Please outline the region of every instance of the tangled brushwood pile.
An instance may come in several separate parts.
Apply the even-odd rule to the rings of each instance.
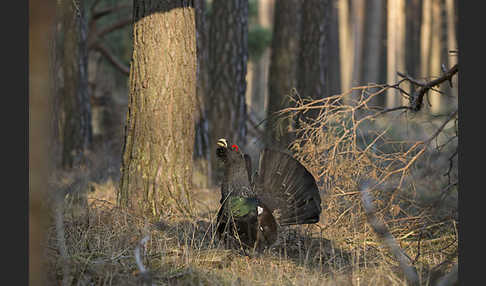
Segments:
[[[449,270],[458,259],[458,177],[457,156],[458,140],[457,110],[444,115],[433,117],[415,113],[406,105],[389,109],[376,108],[370,105],[376,96],[381,96],[394,87],[386,85],[356,87],[352,91],[357,100],[351,100],[344,94],[312,101],[302,99],[294,89],[292,97],[294,106],[281,111],[278,117],[294,122],[297,127],[292,130],[296,139],[290,146],[296,157],[314,174],[324,192],[321,225],[324,235],[344,248],[359,253],[359,259],[369,260],[384,259],[391,264],[398,265],[396,258],[374,232],[367,211],[363,206],[363,196],[358,187],[362,179],[372,179],[375,183],[371,191],[375,209],[374,214],[402,248],[400,252],[406,255],[408,264],[413,266],[422,274],[421,281],[428,281],[428,276]],[[314,116],[305,116],[311,112]]]

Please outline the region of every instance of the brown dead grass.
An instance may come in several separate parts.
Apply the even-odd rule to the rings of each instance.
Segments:
[[[449,157],[457,144],[456,140],[438,150],[436,146],[448,141],[454,132],[454,126],[444,129],[444,135],[420,153],[422,145],[416,143],[426,141],[437,129],[444,118],[436,120],[401,115],[363,121],[359,128],[354,128],[357,121],[352,117],[352,106],[340,105],[337,112],[321,113],[320,124],[303,126],[304,134],[292,147],[296,157],[312,171],[322,188],[323,210],[319,224],[286,228],[282,232],[279,244],[266,252],[243,255],[239,249],[225,249],[214,235],[214,223],[219,204],[219,189],[194,189],[191,194],[194,202],[193,217],[184,217],[170,209],[156,218],[139,217],[130,211],[116,207],[116,189],[118,185],[118,174],[103,164],[90,170],[80,169],[70,173],[56,173],[52,175],[56,183],[51,185],[51,193],[68,193],[64,200],[63,221],[67,251],[67,262],[60,255],[54,221],[48,231],[48,243],[46,253],[49,278],[53,285],[58,285],[68,268],[68,285],[141,285],[141,276],[134,260],[134,250],[144,236],[149,235],[149,239],[143,250],[143,263],[149,269],[155,285],[407,285],[397,262],[377,238],[367,223],[356,186],[358,178],[368,175],[378,180],[384,179],[380,189],[373,192],[380,217],[413,262],[424,286],[451,269],[458,257],[457,186],[448,186],[450,177],[457,181],[457,161],[448,176],[444,176],[449,167]],[[95,155],[93,161],[107,161],[101,154]],[[111,174],[102,175],[109,169]]]

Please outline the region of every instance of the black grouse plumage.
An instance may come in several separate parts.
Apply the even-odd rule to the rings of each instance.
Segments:
[[[222,160],[224,167],[224,174],[221,189],[221,207],[218,213],[218,232],[220,236],[228,234],[237,238],[244,246],[255,247],[269,246],[276,241],[279,227],[287,225],[318,223],[321,210],[321,201],[317,185],[313,176],[305,167],[291,156],[283,152],[266,148],[260,153],[258,172],[252,176],[251,159],[248,155],[239,151],[236,145],[229,147],[227,139],[219,139],[216,151],[217,156]]]

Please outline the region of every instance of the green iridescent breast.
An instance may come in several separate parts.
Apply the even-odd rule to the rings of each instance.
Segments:
[[[228,203],[228,209],[234,217],[239,218],[237,217],[242,217],[252,213],[256,216],[257,201],[256,200],[251,198],[237,197],[230,197]]]

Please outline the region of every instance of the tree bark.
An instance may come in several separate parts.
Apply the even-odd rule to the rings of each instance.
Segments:
[[[88,66],[87,41],[87,25],[85,17],[84,1],[75,2],[66,0],[63,4],[64,34],[64,48],[63,61],[64,83],[64,109],[65,117],[63,131],[63,141],[62,162],[63,168],[71,168],[81,163],[83,159],[85,151],[91,147],[92,137],[91,114],[91,108],[88,84],[88,79],[87,70]]]
[[[189,192],[191,188],[194,139],[194,113],[196,97],[196,46],[195,13],[190,1],[156,1],[136,0],[133,7],[133,51],[130,70],[130,91],[122,159],[122,173],[117,199],[119,206],[129,207],[144,214],[160,215],[162,211],[176,210],[183,213],[188,213],[192,210]]]
[[[266,146],[273,145],[277,143],[283,147],[287,147],[290,143],[291,137],[289,130],[291,123],[288,119],[278,121],[274,114],[277,111],[290,106],[289,96],[291,89],[297,87],[297,67],[300,26],[301,0],[278,0],[275,4],[275,9],[272,42],[271,47],[271,58],[269,74],[269,92],[266,127]]]
[[[328,70],[327,39],[327,24],[329,20],[329,1],[309,0],[302,3],[302,19],[300,33],[300,46],[297,78],[298,76],[297,90],[302,98],[313,99],[319,99],[328,96],[328,89],[327,76]],[[317,111],[307,113],[307,117],[314,118],[317,116]]]
[[[224,137],[244,148],[246,141],[247,128],[246,124],[247,118],[246,94],[247,84],[246,79],[248,55],[248,0],[240,1],[214,0],[212,4],[209,37],[210,100],[209,105],[209,142],[213,151],[218,139]],[[213,179],[217,179],[218,173],[216,172],[217,160],[215,152],[211,152],[211,167],[213,174]]]

